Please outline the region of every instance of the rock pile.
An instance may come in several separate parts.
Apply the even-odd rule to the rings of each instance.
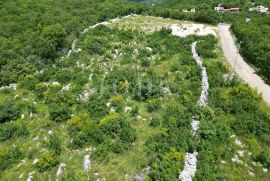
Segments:
[[[179,177],[179,180],[186,181],[192,181],[192,179],[195,175],[196,171],[196,165],[197,159],[196,157],[198,153],[196,152],[192,153],[187,153],[185,157],[185,164],[184,169],[181,173]]]
[[[197,42],[193,42],[195,43],[192,43],[192,51],[193,57],[196,61],[197,65],[199,65],[202,70],[202,89],[199,101],[198,102],[199,105],[202,106],[206,106],[207,104],[207,99],[209,86],[207,73],[206,69],[203,65],[201,59],[198,54],[197,55],[196,48]]]
[[[17,88],[17,84],[15,83],[13,83],[8,86],[6,86],[0,87],[0,91],[7,89],[16,90]]]
[[[63,175],[64,171],[66,167],[66,164],[65,163],[61,163],[58,168],[56,175],[56,181],[58,181],[61,175]]]
[[[83,160],[83,164],[84,170],[85,172],[89,172],[91,168],[91,166],[90,155],[85,155]]]
[[[209,86],[207,72],[205,67],[203,66],[202,61],[198,54],[197,55],[196,48],[197,42],[193,42],[191,47],[192,49],[193,58],[196,60],[197,65],[201,68],[202,72],[202,89],[199,101],[198,102],[199,106],[206,106],[207,104],[207,99]],[[193,177],[195,176],[196,170],[197,157],[198,153],[196,152],[192,153],[187,153],[185,157],[185,161],[184,170],[180,173],[179,178],[179,180],[186,181],[192,181]],[[195,136],[197,130],[199,129],[200,121],[193,119],[191,124],[193,133],[193,136]]]

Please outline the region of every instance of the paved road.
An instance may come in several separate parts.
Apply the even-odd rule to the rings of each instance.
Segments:
[[[268,105],[270,105],[270,86],[265,83],[264,82],[255,72],[253,68],[248,65],[243,59],[240,54],[237,53],[238,51],[233,38],[229,30],[230,26],[231,25],[225,24],[219,24],[218,27],[220,31],[219,32],[221,40],[222,47],[225,57],[231,65],[233,68],[234,66],[236,72],[250,87],[255,88],[263,95],[263,98]]]

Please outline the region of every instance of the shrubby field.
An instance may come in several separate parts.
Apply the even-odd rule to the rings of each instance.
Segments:
[[[68,180],[130,180],[146,178],[146,180],[177,180],[184,167],[184,161],[186,153],[198,152],[195,180],[269,180],[270,158],[269,148],[270,132],[269,108],[264,104],[260,95],[254,90],[243,84],[232,72],[225,62],[217,38],[211,35],[202,37],[192,36],[181,38],[171,35],[171,30],[163,27],[168,24],[181,23],[181,21],[166,19],[144,16],[126,17],[122,20],[116,21],[90,28],[84,34],[79,33],[85,28],[97,22],[132,13],[153,15],[178,19],[196,20],[200,22],[215,23],[219,17],[208,18],[209,14],[190,17],[172,10],[162,10],[135,4],[128,4],[124,1],[97,1],[55,2],[41,1],[39,6],[31,6],[32,0],[2,3],[0,34],[2,39],[1,50],[0,130],[0,180],[47,180],[51,179]],[[202,107],[197,104],[201,93],[202,76],[200,68],[192,57],[191,44],[197,40],[197,51],[207,70],[209,85],[208,106]],[[191,125],[192,118],[200,121],[200,127],[194,137]],[[72,53],[67,56],[73,40],[78,38]],[[149,24],[149,28],[140,28],[144,24]]]

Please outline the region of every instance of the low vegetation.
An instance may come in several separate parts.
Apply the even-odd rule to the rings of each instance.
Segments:
[[[32,7],[30,12],[23,12],[31,6],[32,0],[25,1],[24,8],[13,8],[22,2],[17,0],[9,3],[2,3],[4,10],[0,19],[0,36],[4,43],[0,45],[1,59],[1,86],[8,86],[12,83],[16,83],[16,87],[1,87],[0,95],[0,180],[14,180],[32,178],[36,180],[46,180],[60,178],[60,180],[103,180],[125,180],[141,177],[150,180],[179,180],[179,173],[183,170],[186,153],[198,152],[195,180],[269,180],[270,158],[269,154],[270,123],[269,108],[264,104],[260,95],[254,90],[243,84],[237,77],[233,75],[224,60],[216,37],[211,35],[200,37],[194,35],[181,38],[171,35],[171,29],[165,28],[169,24],[182,22],[176,20],[164,19],[147,16],[133,16],[91,28],[84,34],[78,33],[91,24],[117,16],[133,13],[141,14],[146,13],[158,16],[192,20],[201,22],[214,23],[218,22],[218,16],[209,17],[214,12],[199,13],[192,17],[174,10],[156,8],[119,1],[92,2],[80,1],[54,2],[40,1],[39,7]],[[198,41],[197,50],[206,68],[210,87],[207,107],[198,106],[198,102],[201,92],[201,70],[193,58],[191,52],[191,45],[194,41]],[[200,121],[200,129],[194,135],[191,125],[192,118]],[[71,54],[67,55],[70,46],[75,37],[79,38]],[[22,18],[22,25],[15,31],[10,30],[20,25],[15,23],[18,18]],[[50,13],[41,16],[38,12],[46,8]],[[149,24],[149,29],[139,28],[143,24]],[[12,8],[14,16],[9,15]],[[31,14],[32,21],[27,23]],[[18,16],[21,12],[26,16]],[[4,19],[12,23],[6,24]],[[65,170],[60,165],[65,165]]]

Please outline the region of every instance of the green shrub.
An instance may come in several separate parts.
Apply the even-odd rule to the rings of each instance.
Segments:
[[[0,104],[0,123],[7,122],[7,121],[16,120],[20,115],[20,111],[21,111],[19,107],[13,102],[15,101],[11,101],[8,100],[4,101],[4,102]]]
[[[83,148],[87,142],[88,140],[88,138],[86,134],[82,132],[79,132],[78,134],[74,136],[69,145],[69,147],[73,148],[71,149],[76,149]]]
[[[127,126],[123,128],[122,129],[120,133],[120,139],[125,142],[128,143],[130,143],[136,140],[136,130],[133,128],[129,126]]]
[[[64,47],[66,34],[65,30],[63,29],[61,25],[57,24],[56,25],[52,25],[44,27],[41,34],[39,41],[37,43],[37,53],[43,58],[48,59],[52,59],[56,58],[57,54],[59,50],[60,49]]]
[[[34,90],[36,85],[39,81],[37,78],[32,75],[28,75],[24,77],[21,83],[21,87],[29,90]]]
[[[9,139],[13,137],[15,135],[21,137],[27,136],[29,133],[25,125],[23,124],[6,123],[2,124],[0,124],[0,141],[4,141]]]
[[[54,167],[58,164],[59,164],[59,160],[56,154],[52,151],[50,151],[42,153],[40,157],[38,159],[38,163],[37,161],[36,166],[38,170],[38,171],[43,172],[49,170]]]
[[[109,113],[109,110],[107,106],[106,105],[107,101],[108,101],[106,97],[105,96],[101,96],[98,94],[93,94],[89,99],[89,101],[84,104],[86,105],[84,105],[88,111],[90,115],[91,119],[95,120],[99,120],[100,119]]]
[[[139,107],[140,106],[136,105],[134,106],[133,106],[130,112],[130,113],[132,117],[136,117],[139,113]]]
[[[19,158],[21,158],[22,154],[22,152],[16,147],[13,146],[7,149],[6,148],[0,149],[0,170],[2,171],[9,167],[10,166],[14,163],[18,162]]]
[[[111,106],[113,106],[117,112],[122,111],[124,110],[125,102],[124,97],[120,95],[121,96],[115,96],[111,98]]]
[[[156,116],[152,118],[149,125],[152,127],[156,127],[160,126],[162,121],[160,117],[158,116]]]
[[[114,142],[114,143],[110,145],[110,150],[115,153],[118,154],[124,153],[128,148],[128,145],[119,141],[118,141]]]
[[[144,79],[136,84],[134,89],[133,90],[133,95],[134,99],[140,101],[144,101],[150,98],[155,98],[161,96],[163,96],[163,93],[162,88],[160,84],[159,80],[156,79],[152,77],[151,79]]]
[[[147,101],[148,105],[147,103],[147,108],[148,112],[153,112],[159,109],[160,107],[160,101],[157,99],[152,99]]]
[[[270,169],[270,150],[268,149],[267,149],[263,151],[256,157],[256,160],[260,162],[260,164],[261,162],[263,166],[269,169]]]
[[[50,119],[53,121],[60,122],[67,121],[71,116],[71,111],[67,105],[63,104],[56,104],[58,105],[54,104],[56,105],[52,105],[49,107],[49,111]]]
[[[60,155],[62,149],[61,146],[61,141],[59,137],[54,134],[54,135],[49,136],[49,141],[48,139],[47,147],[55,153],[55,154]]]
[[[84,46],[86,46],[86,50],[91,54],[95,54],[102,55],[105,51],[104,47],[105,43],[105,39],[97,37],[93,37],[95,38],[91,38],[91,40],[86,42],[88,43]]]
[[[149,67],[151,63],[151,60],[147,58],[145,58],[141,60],[141,65],[145,67]]]
[[[154,160],[156,161],[152,163],[152,169],[149,174],[150,180],[177,180],[175,179],[179,177],[179,171],[183,169],[184,163],[184,153],[177,151],[174,149],[171,150],[171,151],[162,155],[160,159]]]
[[[86,113],[82,113],[82,114],[75,115],[69,119],[67,123],[69,132],[71,134],[80,131],[85,127],[86,123],[86,122],[89,118],[87,114]]]
[[[57,81],[63,84],[64,84],[70,81],[71,79],[72,81],[73,76],[73,72],[72,72],[68,70],[64,70],[60,69],[56,74],[55,76]]]

